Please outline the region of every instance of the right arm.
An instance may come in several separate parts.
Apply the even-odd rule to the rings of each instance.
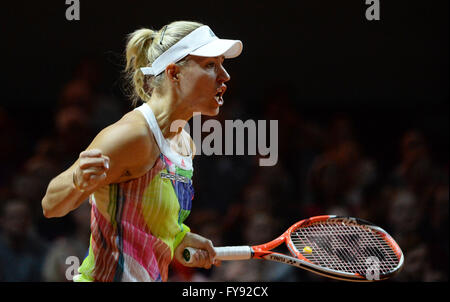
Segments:
[[[64,216],[71,211],[79,207],[83,201],[87,199],[89,195],[102,186],[117,182],[125,172],[132,170],[136,167],[140,167],[149,165],[149,161],[154,160],[152,156],[154,149],[154,145],[153,141],[149,139],[149,130],[141,123],[128,119],[123,121],[122,120],[106,128],[99,133],[85,151],[81,152],[79,157],[75,163],[69,168],[53,179],[49,184],[45,195],[42,201],[43,215],[48,218]]]

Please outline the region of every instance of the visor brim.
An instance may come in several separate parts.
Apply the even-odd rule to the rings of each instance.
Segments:
[[[190,53],[192,55],[206,57],[215,57],[223,55],[227,58],[233,58],[237,57],[241,54],[243,46],[242,42],[239,40],[217,39],[201,47]]]

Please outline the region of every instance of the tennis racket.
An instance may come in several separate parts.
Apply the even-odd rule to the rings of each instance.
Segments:
[[[215,247],[216,259],[223,260],[236,260],[259,259],[274,261],[302,268],[323,276],[346,281],[377,281],[389,278],[399,272],[404,262],[404,256],[399,246],[389,234],[381,228],[371,223],[358,218],[329,215],[322,215],[299,221],[293,225],[280,236],[272,241],[265,244],[253,246],[239,246]],[[183,251],[183,258],[187,263],[191,262],[196,249],[189,247]],[[286,244],[292,256],[271,251],[282,244]]]

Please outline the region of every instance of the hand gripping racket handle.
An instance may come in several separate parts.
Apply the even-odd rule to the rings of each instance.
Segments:
[[[225,247],[218,247],[214,248],[216,255],[215,259],[222,260],[247,260],[252,258],[253,251],[250,246],[229,246]],[[188,247],[183,250],[183,257],[186,263],[191,263],[194,255],[198,250],[194,248]]]

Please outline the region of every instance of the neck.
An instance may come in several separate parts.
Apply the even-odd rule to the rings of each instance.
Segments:
[[[182,104],[186,104],[189,102],[184,102],[177,97],[174,96],[174,94],[169,94],[162,96],[157,94],[153,94],[148,102],[148,104],[152,110],[163,135],[167,139],[169,139],[181,132],[185,125],[189,120],[192,116],[192,112],[187,106]]]

